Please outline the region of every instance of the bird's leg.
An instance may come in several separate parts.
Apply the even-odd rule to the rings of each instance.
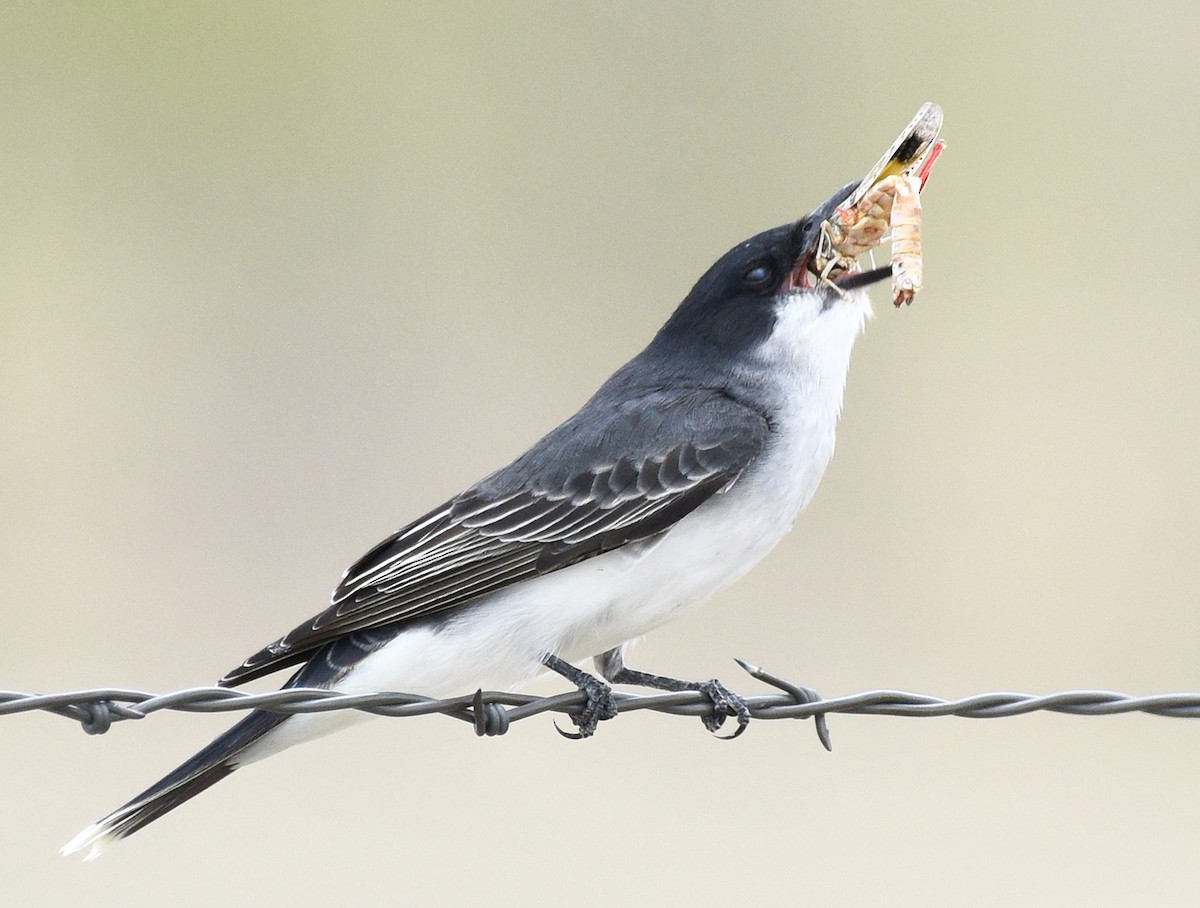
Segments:
[[[629,669],[623,662],[623,649],[618,647],[593,657],[596,667],[603,677],[611,683],[636,685],[669,691],[698,691],[706,695],[713,703],[713,714],[701,717],[704,725],[712,733],[720,729],[727,717],[736,716],[738,727],[732,734],[723,737],[730,739],[735,738],[744,731],[750,720],[750,711],[744,699],[728,689],[716,679],[703,682],[690,682]]]
[[[594,733],[599,721],[614,718],[617,714],[617,710],[610,687],[602,681],[552,654],[547,654],[542,661],[543,665],[575,684],[586,696],[586,702],[582,710],[568,715],[578,729],[578,733],[559,732],[568,738],[579,739],[589,737]]]

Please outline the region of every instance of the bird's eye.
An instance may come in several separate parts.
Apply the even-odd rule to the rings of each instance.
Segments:
[[[756,291],[760,291],[772,286],[776,278],[776,269],[773,262],[759,262],[750,266],[743,274],[743,280],[747,287]]]

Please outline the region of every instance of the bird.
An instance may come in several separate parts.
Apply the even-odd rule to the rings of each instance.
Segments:
[[[745,701],[717,681],[690,682],[630,669],[624,662],[629,643],[693,608],[738,579],[780,541],[813,495],[832,456],[852,349],[872,311],[866,287],[889,276],[891,269],[816,268],[822,226],[860,185],[852,181],[800,219],[755,235],[732,248],[704,273],[643,350],[618,369],[580,409],[509,463],[381,541],[345,571],[326,609],[246,659],[217,683],[230,687],[298,666],[284,687],[323,688],[351,695],[393,689],[436,697],[517,686],[549,671],[561,675],[585,693],[571,737],[587,737],[616,712],[609,684],[625,683],[669,690],[700,690],[714,703],[705,725],[714,733],[732,716],[740,733],[750,718]],[[61,849],[63,855],[84,851],[87,861],[247,764],[370,717],[358,710],[287,715],[256,710],[133,799],[79,833]],[[591,657],[599,678],[576,665]]]

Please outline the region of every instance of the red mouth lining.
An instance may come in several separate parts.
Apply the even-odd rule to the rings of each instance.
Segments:
[[[938,140],[923,163],[918,173],[918,177],[920,181],[919,191],[923,191],[931,173],[932,168],[934,164],[946,147],[945,141]]]

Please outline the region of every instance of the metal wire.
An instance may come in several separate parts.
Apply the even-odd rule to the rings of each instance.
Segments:
[[[478,691],[472,695],[440,700],[398,692],[347,695],[321,689],[295,688],[257,694],[216,687],[201,687],[160,694],[120,688],[104,688],[40,695],[0,690],[0,716],[43,711],[77,720],[88,734],[102,734],[116,721],[139,719],[163,710],[208,713],[257,709],[287,714],[356,709],[378,715],[398,717],[441,714],[472,723],[478,735],[502,735],[512,722],[547,712],[571,714],[585,703],[581,690],[547,697],[514,693]],[[754,677],[779,689],[783,693],[745,698],[753,719],[814,719],[823,744],[830,747],[824,718],[829,714],[843,714],[930,717],[1002,718],[1040,711],[1091,716],[1136,712],[1179,718],[1200,718],[1200,693],[1173,693],[1137,697],[1113,691],[1079,690],[1040,695],[1011,692],[984,693],[953,700],[896,690],[878,690],[828,699],[738,659],[739,664]],[[642,696],[612,692],[618,713],[646,710],[673,715],[704,717],[713,714],[713,704],[703,692],[687,691]]]

